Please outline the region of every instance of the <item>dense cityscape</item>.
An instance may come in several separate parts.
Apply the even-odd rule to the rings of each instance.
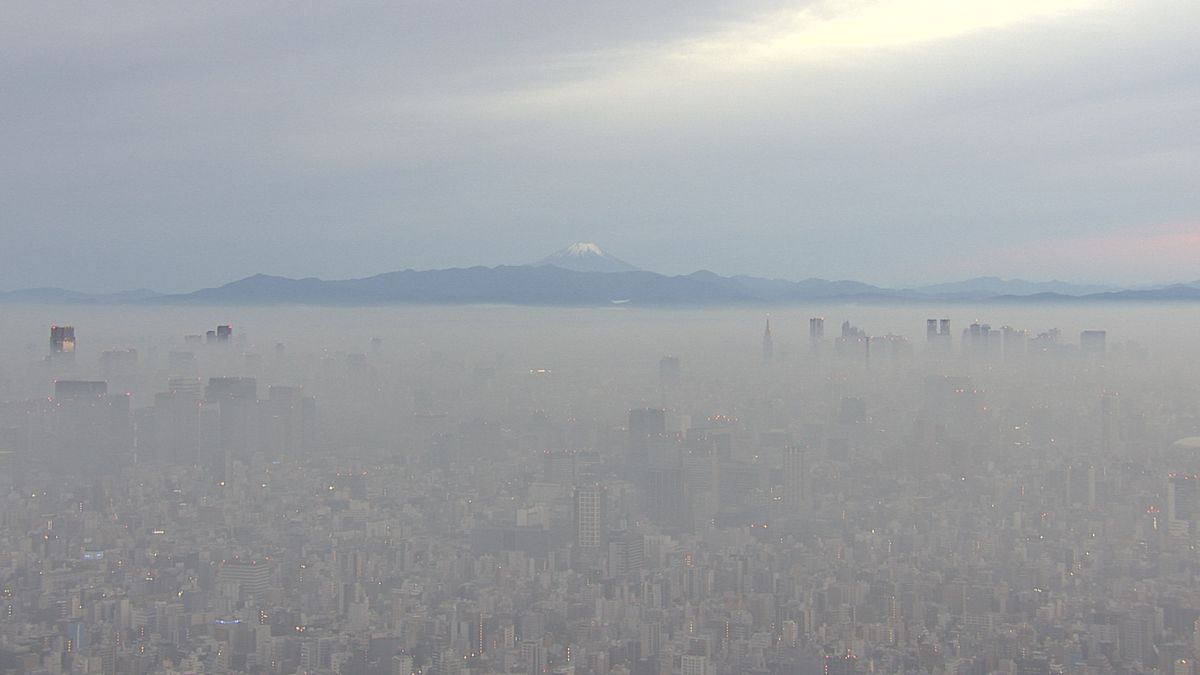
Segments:
[[[1167,358],[1099,326],[1076,334],[914,317],[915,339],[807,317],[808,335],[781,334],[779,317],[759,317],[736,345],[687,346],[676,355],[567,356],[540,363],[499,353],[457,353],[453,344],[398,345],[385,334],[363,341],[360,351],[302,351],[283,341],[263,344],[227,324],[136,348],[96,349],[85,325],[46,327],[50,340],[0,368],[0,673],[219,673],[699,675],[773,674],[1088,675],[1151,673],[1193,675],[1200,652],[1200,393],[1189,361]]]
[[[1200,675],[1200,0],[604,0],[71,2],[0,3],[0,675]]]

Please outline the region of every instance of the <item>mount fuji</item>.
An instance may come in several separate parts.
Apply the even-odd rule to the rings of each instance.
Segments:
[[[594,272],[611,273],[640,271],[638,268],[603,251],[597,244],[590,242],[583,242],[573,244],[531,264],[536,267],[547,266],[553,266],[577,272]]]

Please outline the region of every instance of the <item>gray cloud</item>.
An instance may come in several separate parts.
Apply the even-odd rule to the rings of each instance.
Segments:
[[[193,288],[260,271],[293,275],[354,276],[400,268],[526,262],[577,239],[597,240],[629,261],[671,273],[701,268],[792,277],[815,275],[904,284],[978,273],[1098,279],[1106,273],[1081,263],[1055,270],[1047,256],[1024,259],[1013,251],[1165,226],[1200,225],[1200,201],[1195,192],[1200,94],[1200,57],[1192,43],[1200,8],[1185,2],[1095,3],[906,41],[886,32],[878,45],[816,45],[844,38],[826,4],[614,3],[161,4],[12,6],[0,32],[0,142],[5,150],[0,189],[6,248],[0,288],[31,286]],[[1135,260],[1112,275],[1141,270]]]

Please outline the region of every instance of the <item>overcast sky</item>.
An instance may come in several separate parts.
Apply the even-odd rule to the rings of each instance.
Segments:
[[[819,0],[797,3],[745,3],[728,0],[366,3],[238,2],[192,3],[4,3],[0,34],[0,290],[45,285],[98,291],[142,287],[173,291],[216,285],[257,272],[341,279],[399,269],[526,263],[575,241],[593,241],[636,266],[671,274],[702,269],[798,279],[813,276],[905,285],[990,275],[1127,283],[1200,279],[1200,2],[1049,0]]]

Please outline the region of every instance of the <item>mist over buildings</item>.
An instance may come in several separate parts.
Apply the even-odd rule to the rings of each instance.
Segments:
[[[1200,518],[1200,398],[1194,354],[1195,322],[1179,317],[1177,304],[1068,307],[1011,306],[986,308],[833,306],[778,310],[589,308],[7,307],[0,333],[0,588],[0,667],[9,672],[663,673],[1190,673],[1198,645],[1195,538]]]
[[[0,37],[0,675],[1200,675],[1200,189],[1200,4],[1192,0],[873,0],[335,3],[208,0],[202,3],[5,3]]]

